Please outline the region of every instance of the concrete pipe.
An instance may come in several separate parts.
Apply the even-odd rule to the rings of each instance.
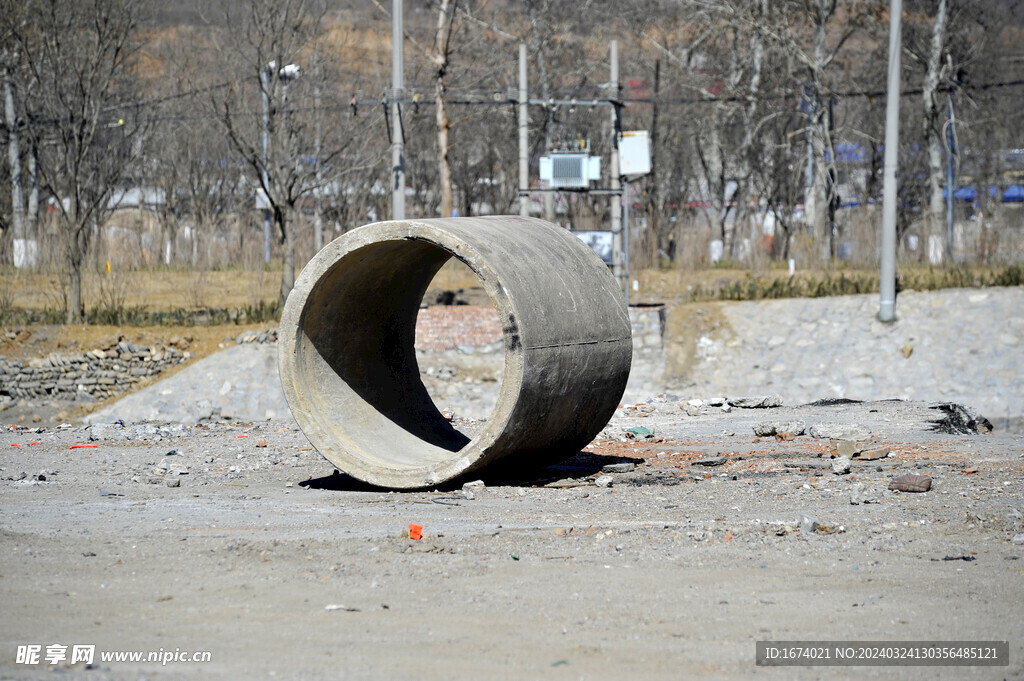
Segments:
[[[361,227],[331,242],[306,265],[285,305],[279,331],[279,362],[284,391],[294,417],[314,447],[344,473],[374,485],[393,488],[423,488],[451,480],[504,458],[520,469],[545,465],[586,446],[610,419],[625,388],[632,357],[631,328],[623,297],[603,262],[573,234],[539,219],[503,216],[382,222]],[[415,324],[421,299],[438,269],[454,255],[478,276],[503,324],[504,371],[496,409],[472,440],[454,428],[433,403],[421,381],[414,349]]]

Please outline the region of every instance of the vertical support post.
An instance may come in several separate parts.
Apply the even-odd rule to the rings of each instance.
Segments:
[[[272,255],[272,238],[270,212],[269,187],[267,168],[268,160],[269,116],[269,90],[270,66],[264,66],[261,71],[260,76],[262,95],[262,169],[261,173],[266,205],[264,211],[264,263],[270,263]]]
[[[404,94],[404,45],[403,22],[403,0],[392,0],[392,88],[391,101],[393,186],[392,197],[392,220],[405,220],[405,183],[404,146],[404,133],[401,119],[400,101]]]
[[[947,148],[946,214],[946,245],[947,257],[952,263],[953,255],[954,233],[954,217],[953,213],[955,182],[955,165],[956,145],[954,127],[955,123],[954,112],[953,93],[951,89],[948,96],[947,114],[948,118],[947,127]]]
[[[898,163],[900,79],[902,0],[890,0],[890,29],[886,118],[883,193],[883,220],[881,246],[880,303],[878,317],[881,322],[895,321],[895,273],[897,186],[896,173]]]
[[[632,282],[631,278],[630,261],[630,188],[629,182],[628,177],[623,183],[623,240],[624,244],[623,253],[625,288],[625,300],[628,312],[630,302],[630,294]]]
[[[620,96],[619,75],[618,40],[612,40],[610,46],[610,75],[611,97],[613,104],[610,108],[611,112],[612,144],[610,163],[611,167],[610,171],[611,179],[610,186],[613,193],[610,198],[613,274],[624,291],[629,285],[625,282],[623,269],[624,259],[623,239],[621,223],[621,191],[619,169],[618,109]]]
[[[521,43],[519,47],[519,84],[518,99],[519,189],[519,215],[525,217],[529,216],[529,195],[528,138],[528,87],[527,64],[527,47],[525,43]]]

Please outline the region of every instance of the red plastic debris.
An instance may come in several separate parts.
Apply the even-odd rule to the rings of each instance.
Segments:
[[[98,448],[98,444],[74,444],[69,447],[69,449],[90,448]]]
[[[423,526],[421,525],[411,523],[408,527],[409,538],[413,540],[418,540],[422,539],[422,534]]]

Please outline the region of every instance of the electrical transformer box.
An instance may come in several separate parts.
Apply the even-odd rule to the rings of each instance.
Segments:
[[[648,132],[644,131],[635,131],[623,132],[619,140],[619,163],[621,176],[641,176],[651,173],[651,153]]]
[[[547,182],[551,188],[584,188],[588,186],[590,181],[601,179],[601,158],[578,153],[554,153],[549,157],[541,157],[540,162],[540,179]]]

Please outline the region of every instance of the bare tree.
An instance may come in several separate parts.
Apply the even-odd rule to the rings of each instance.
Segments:
[[[929,192],[926,233],[928,238],[928,250],[931,250],[931,240],[939,238],[943,231],[942,227],[945,208],[942,189],[943,180],[942,131],[939,122],[941,107],[938,97],[938,88],[944,71],[951,65],[951,60],[943,60],[946,37],[946,25],[948,17],[947,0],[938,0],[935,11],[922,91],[923,114],[921,124],[928,156],[928,181]],[[947,243],[947,253],[952,254],[952,243]]]
[[[296,261],[296,205],[316,187],[317,169],[306,161],[312,147],[307,116],[288,108],[299,98],[294,95],[310,90],[309,80],[317,74],[303,72],[300,65],[313,45],[320,30],[323,10],[311,0],[247,0],[244,16],[231,16],[226,23],[231,29],[228,39],[229,47],[221,53],[223,60],[233,66],[241,78],[225,91],[217,91],[213,102],[233,149],[243,156],[268,205],[282,250],[283,266],[279,302],[283,305],[294,284]],[[252,112],[261,100],[264,111],[263,117]],[[289,88],[296,90],[289,99]]]
[[[664,45],[645,27],[640,36],[685,74],[687,86],[706,103],[703,115],[695,122],[698,138],[694,150],[707,190],[707,214],[713,233],[722,243],[724,254],[733,254],[736,235],[728,227],[729,206],[747,195],[743,186],[749,179],[750,172],[745,163],[754,139],[753,134],[736,134],[739,129],[752,133],[759,94],[764,40],[759,31],[751,31],[752,22],[743,2],[702,3],[693,1],[688,21],[693,23],[693,38],[678,54]],[[751,103],[746,109],[737,105],[742,99]],[[748,50],[748,35],[751,39]]]
[[[806,220],[813,233],[825,233],[829,255],[835,258],[836,238],[833,219],[825,220],[835,211],[838,201],[833,133],[830,124],[830,103],[835,98],[834,72],[845,66],[838,61],[846,44],[871,16],[878,3],[874,0],[780,0],[773,15],[781,20],[768,25],[768,35],[806,72],[805,103],[809,146],[807,188],[804,199]]]
[[[69,4],[59,0],[31,0],[27,4],[23,23],[10,28],[32,77],[37,84],[30,96],[33,118],[29,123],[33,135],[40,141],[41,155],[38,172],[48,191],[55,197],[69,285],[66,316],[68,324],[82,319],[84,312],[82,293],[82,270],[92,237],[103,223],[110,209],[110,197],[130,170],[135,151],[132,142],[142,123],[126,113],[120,102],[133,92],[131,68],[136,51],[139,10],[136,0],[86,0]]]

